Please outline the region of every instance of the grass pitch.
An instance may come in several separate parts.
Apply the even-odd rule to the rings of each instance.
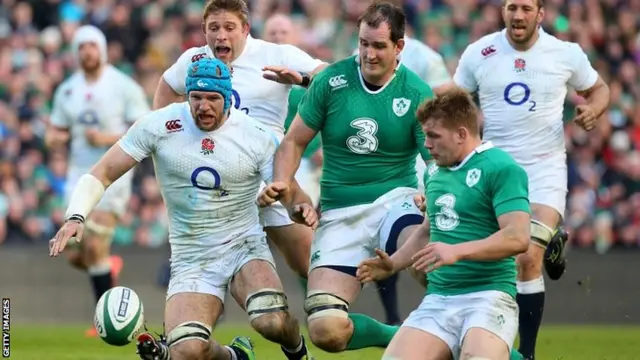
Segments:
[[[640,327],[554,326],[547,326],[542,329],[538,341],[537,359],[544,360],[627,360],[640,359]],[[135,347],[132,343],[123,347],[114,347],[103,343],[100,339],[83,337],[87,326],[36,326],[20,327],[16,326],[11,328],[11,359],[20,360],[109,360],[138,359],[135,353]],[[272,360],[285,359],[278,346],[265,340],[246,326],[236,326],[224,325],[214,331],[214,337],[223,344],[227,343],[236,335],[249,335],[255,343],[257,359],[264,360]],[[368,360],[381,359],[382,349],[369,349],[337,354],[328,354],[313,348],[313,355],[319,360]],[[161,330],[161,327],[154,327],[149,330]]]

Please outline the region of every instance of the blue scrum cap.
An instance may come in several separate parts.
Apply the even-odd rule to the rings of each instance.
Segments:
[[[232,89],[231,74],[226,64],[219,60],[214,58],[204,58],[192,63],[188,70],[186,80],[186,89],[187,95],[192,91],[216,92],[221,94],[225,100],[224,107],[225,112],[231,107]]]

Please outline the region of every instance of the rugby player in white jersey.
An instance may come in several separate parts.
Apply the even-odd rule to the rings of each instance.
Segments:
[[[217,359],[254,360],[255,356],[250,340],[239,336],[226,348],[210,339],[212,330],[223,311],[225,296],[229,293],[247,311],[252,327],[267,339],[279,343],[288,360],[311,359],[299,329],[298,321],[288,313],[288,305],[259,218],[256,195],[263,181],[271,183],[274,154],[279,142],[271,131],[242,112],[231,108],[232,89],[230,70],[218,59],[202,59],[190,66],[186,80],[188,102],[176,103],[155,111],[138,120],[129,130],[79,182],[74,191],[67,211],[65,224],[50,244],[50,256],[58,256],[71,236],[81,238],[86,217],[114,182],[145,158],[153,157],[156,175],[170,217],[171,274],[165,311],[166,345],[163,337],[158,341],[146,332],[138,336],[138,353],[143,360]],[[281,199],[288,207],[297,203],[298,221],[315,228],[317,219],[307,196],[300,192],[298,199]]]
[[[72,42],[72,50],[80,68],[58,87],[54,95],[50,124],[46,137],[46,144],[52,149],[61,149],[70,141],[69,167],[66,182],[66,193],[67,201],[81,176],[87,172],[121,136],[136,119],[148,113],[150,109],[143,90],[133,79],[107,63],[107,45],[106,38],[100,30],[92,26],[82,26],[75,33]],[[122,258],[110,255],[110,243],[119,217],[125,212],[131,193],[131,185],[133,173],[128,173],[112,186],[88,217],[86,223],[85,241],[68,254],[69,263],[89,273],[96,301],[109,289],[114,285],[117,275],[122,267]],[[86,334],[90,336],[98,336],[93,326]]]
[[[188,49],[180,57],[163,75],[158,85],[154,99],[154,109],[182,99],[185,93],[184,80],[188,67],[192,62],[203,57],[220,59],[231,67],[233,78],[233,106],[251,116],[258,121],[271,128],[280,140],[284,135],[284,123],[287,113],[287,98],[292,85],[308,86],[313,76],[327,65],[321,61],[314,59],[301,50],[291,45],[282,45],[270,43],[251,37],[249,33],[248,8],[244,0],[209,0],[204,9],[202,27],[208,45]],[[282,206],[269,208],[260,208],[261,221],[268,236],[283,254],[289,266],[302,278],[306,279],[309,266],[310,246],[313,235],[311,230],[303,226],[291,222]]]
[[[546,33],[540,26],[544,16],[543,0],[504,0],[502,11],[506,26],[504,30],[485,36],[467,47],[461,58],[453,80],[468,91],[477,93],[484,116],[484,139],[489,140],[512,155],[528,174],[532,218],[531,231],[532,241],[528,252],[518,256],[518,301],[520,309],[520,352],[528,359],[534,359],[535,343],[543,312],[545,288],[542,273],[542,263],[551,279],[558,280],[565,271],[564,247],[568,237],[560,225],[565,212],[567,185],[566,154],[563,129],[563,108],[568,85],[586,100],[577,107],[573,122],[587,131],[594,130],[597,120],[609,105],[609,89],[593,67],[579,45],[560,40]]]

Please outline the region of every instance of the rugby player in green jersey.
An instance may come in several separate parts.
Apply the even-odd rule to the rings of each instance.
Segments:
[[[387,346],[398,327],[383,324],[365,315],[348,313],[349,307],[361,291],[361,284],[356,278],[356,270],[360,262],[374,256],[375,247],[394,248],[398,242],[402,243],[422,222],[422,214],[413,201],[418,185],[415,167],[415,157],[421,150],[424,158],[429,157],[424,145],[424,134],[415,116],[418,105],[425,99],[433,97],[432,89],[414,73],[398,63],[397,58],[404,46],[405,15],[400,7],[387,3],[377,3],[369,6],[359,21],[359,55],[350,57],[329,66],[315,77],[302,100],[295,118],[278,150],[274,166],[274,181],[263,190],[259,199],[261,206],[296,195],[300,188],[289,188],[303,153],[316,134],[320,133],[324,158],[321,185],[321,202],[322,216],[312,245],[308,283],[308,295],[305,301],[310,338],[317,347],[329,352]],[[303,223],[309,208],[300,214],[289,208],[293,219]]]
[[[383,359],[422,360],[474,359],[508,360],[518,329],[518,316],[515,255],[527,251],[530,235],[530,206],[528,198],[528,179],[524,170],[505,152],[480,139],[477,109],[470,95],[462,88],[455,88],[421,105],[416,115],[426,135],[425,144],[435,161],[425,172],[426,217],[421,227],[391,256],[378,249],[378,257],[363,262],[358,269],[358,279],[364,282],[382,279],[412,265],[414,269],[426,272],[428,281],[427,293],[419,307],[411,313],[387,349]],[[515,350],[512,358],[520,358]]]

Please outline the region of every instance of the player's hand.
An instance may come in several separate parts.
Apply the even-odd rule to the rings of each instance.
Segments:
[[[439,242],[430,243],[415,254],[411,259],[414,261],[413,268],[419,271],[428,273],[446,265],[451,265],[457,262],[459,259],[455,246]]]
[[[84,224],[78,221],[72,220],[67,220],[63,225],[57,233],[54,238],[49,241],[49,257],[55,257],[62,253],[66,246],[72,238],[79,242],[81,241],[84,230]]]
[[[85,133],[86,138],[90,145],[94,146],[95,147],[100,147],[104,146],[102,139],[102,135],[98,129],[91,128],[93,129],[87,129]]]
[[[290,195],[290,189],[289,185],[283,182],[274,182],[266,186],[259,195],[257,200],[259,207],[265,207],[269,206],[274,203],[279,201],[281,198],[286,197]]]
[[[304,203],[296,205],[292,208],[290,212],[290,216],[291,220],[297,223],[305,225],[311,227],[314,231],[318,225],[318,216],[313,206],[309,204]]]
[[[587,104],[583,104],[576,106],[576,115],[573,121],[582,128],[587,131],[591,131],[595,128],[597,119],[596,114],[592,107]]]
[[[417,194],[413,197],[415,205],[419,208],[422,213],[424,213],[426,210],[426,199],[424,195],[422,194]]]
[[[375,249],[377,257],[365,260],[359,264],[356,272],[356,276],[359,281],[363,283],[378,281],[383,280],[393,275],[393,263],[389,255],[381,249]]]
[[[265,78],[272,81],[283,84],[297,85],[301,84],[303,80],[303,76],[297,71],[289,69],[285,67],[279,66],[265,66],[262,70],[264,71],[263,76]]]

